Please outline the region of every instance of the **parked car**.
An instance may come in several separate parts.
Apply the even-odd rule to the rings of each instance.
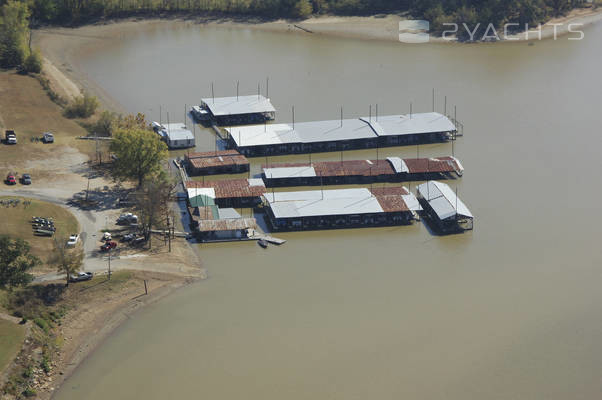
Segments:
[[[6,176],[6,184],[11,185],[16,185],[16,183],[17,183],[14,175],[10,174]]]
[[[52,133],[50,132],[44,132],[42,137],[42,141],[45,143],[53,143],[54,141],[54,137]]]
[[[77,234],[73,234],[71,235],[70,235],[68,240],[67,243],[68,246],[75,246],[79,240],[79,235]]]
[[[107,241],[106,243],[101,246],[100,247],[100,251],[106,252],[117,247],[117,243],[113,241]]]
[[[24,185],[29,185],[32,183],[31,176],[30,174],[23,174],[20,179],[21,183]]]
[[[131,241],[136,238],[135,234],[132,233],[124,235],[121,239],[121,242],[127,242]]]
[[[136,237],[131,242],[131,244],[132,246],[136,246],[144,244],[146,241],[145,237]]]
[[[102,241],[107,242],[112,240],[112,234],[109,232],[104,232],[102,237],[101,240]]]
[[[93,276],[93,272],[78,272],[80,273],[70,275],[69,280],[71,282],[77,282],[91,280]]]
[[[5,140],[6,144],[17,144],[17,139],[16,134],[14,130],[6,130],[5,133]]]
[[[131,213],[126,213],[119,216],[116,222],[119,225],[137,224],[138,222],[138,216]]]

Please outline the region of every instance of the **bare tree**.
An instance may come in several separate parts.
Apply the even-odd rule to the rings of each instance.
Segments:
[[[67,238],[59,235],[55,235],[54,242],[55,251],[53,254],[51,261],[57,264],[57,272],[66,274],[66,286],[68,286],[70,277],[73,274],[77,273],[81,268],[83,264],[84,253],[81,247],[72,248],[67,245]]]
[[[151,246],[151,230],[155,227],[162,226],[164,221],[169,220],[169,202],[173,200],[175,196],[175,192],[176,184],[168,179],[159,179],[152,181],[146,181],[142,186],[135,194],[135,208],[139,216],[139,224],[145,238],[149,243],[149,249]]]

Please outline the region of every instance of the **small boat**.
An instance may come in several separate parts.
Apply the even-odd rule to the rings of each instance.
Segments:
[[[262,247],[263,248],[267,248],[268,246],[268,242],[266,240],[262,239],[258,240],[258,245]]]

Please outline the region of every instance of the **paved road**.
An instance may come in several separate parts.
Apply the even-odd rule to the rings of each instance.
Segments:
[[[72,195],[61,192],[56,189],[36,188],[24,188],[13,190],[0,189],[0,196],[18,196],[27,197],[59,205],[72,213],[79,222],[81,231],[80,233],[85,255],[84,261],[83,270],[93,272],[106,271],[108,267],[108,263],[105,257],[101,258],[98,254],[99,236],[100,232],[106,225],[109,212],[105,211],[90,211],[82,210],[67,204]],[[49,281],[65,279],[65,274],[51,273],[36,277],[35,282]],[[120,267],[118,262],[114,268]]]

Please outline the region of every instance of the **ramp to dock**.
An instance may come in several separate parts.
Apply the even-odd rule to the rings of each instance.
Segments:
[[[286,243],[286,240],[277,238],[261,233],[254,229],[249,229],[248,238],[254,240],[260,240],[262,239],[268,242],[276,245],[280,245]]]

